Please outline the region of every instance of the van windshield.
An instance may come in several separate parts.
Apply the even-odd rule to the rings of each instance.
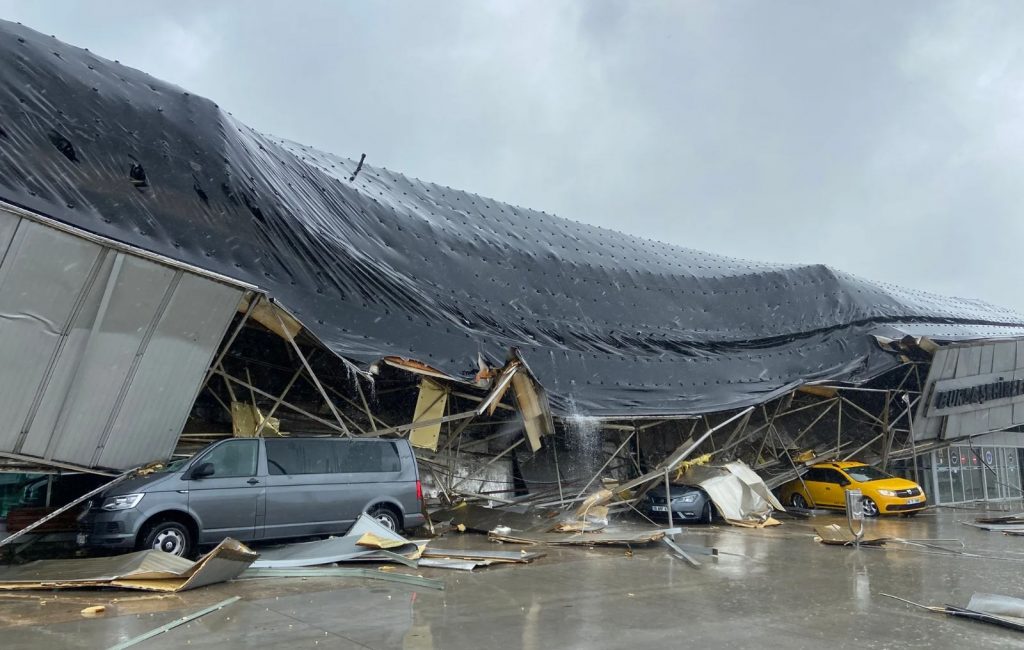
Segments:
[[[191,461],[191,456],[186,458],[179,458],[168,463],[159,469],[153,471],[153,473],[172,473],[181,470],[190,459]]]

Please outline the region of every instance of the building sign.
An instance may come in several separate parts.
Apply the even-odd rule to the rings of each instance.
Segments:
[[[914,437],[920,441],[940,439],[952,440],[1004,430],[1024,423],[1024,339],[1002,339],[945,345],[936,350],[915,412]]]
[[[928,417],[973,411],[983,406],[987,408],[1003,404],[1010,404],[1017,401],[1024,401],[1024,379],[1015,379],[1013,373],[996,373],[959,379],[942,380],[935,382],[928,413]]]

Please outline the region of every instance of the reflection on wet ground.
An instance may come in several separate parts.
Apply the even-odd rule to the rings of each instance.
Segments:
[[[121,591],[27,592],[0,594],[0,646],[6,649],[54,647],[93,648],[109,646],[237,594],[243,600],[138,646],[148,648],[201,648],[290,647],[439,649],[484,648],[662,648],[685,644],[740,648],[906,648],[1021,647],[1024,639],[1017,633],[914,609],[878,595],[883,591],[930,604],[964,604],[976,590],[1024,597],[1024,539],[962,526],[981,512],[939,510],[914,517],[868,521],[867,535],[917,539],[962,539],[966,545],[966,555],[893,544],[884,549],[827,547],[813,541],[813,526],[846,522],[840,516],[827,516],[751,531],[722,525],[689,527],[678,541],[718,547],[719,558],[702,557],[700,570],[670,556],[662,545],[634,549],[550,547],[547,556],[529,565],[500,565],[470,573],[400,567],[394,570],[445,580],[447,591],[420,591],[408,586],[346,579],[267,579],[238,581],[174,595],[148,595]],[[451,533],[442,541],[445,547],[496,548],[481,535]],[[109,607],[105,616],[85,619],[80,610],[100,603]]]

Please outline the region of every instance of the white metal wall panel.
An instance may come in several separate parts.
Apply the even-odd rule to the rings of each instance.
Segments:
[[[93,461],[96,465],[108,467],[125,467],[169,456],[174,447],[195,399],[199,386],[242,297],[242,291],[189,274],[184,274],[163,314],[143,355],[119,411],[115,416],[107,441]]]
[[[1011,340],[1007,341],[998,342],[993,345],[993,351],[992,372],[1010,371],[1016,368],[1015,348],[1018,342]]]
[[[14,452],[42,456],[45,452],[61,411],[61,403],[67,400],[71,390],[76,371],[83,358],[86,344],[95,322],[103,297],[107,292],[108,282],[116,256],[112,251],[105,251],[98,270],[90,286],[86,287],[82,303],[67,332],[62,347],[53,362],[53,367],[47,380],[41,388],[41,395],[37,396],[39,407],[28,415],[22,429],[24,440],[15,446]]]
[[[915,419],[915,439],[920,440],[934,439],[941,437],[944,420],[940,418],[925,418],[926,402],[930,399],[929,389],[933,384],[934,380],[952,377],[952,372],[955,368],[957,348],[939,348],[933,356],[932,364],[926,384],[923,397],[917,405]]]
[[[973,345],[963,349],[956,370],[956,377],[966,377],[990,374],[993,361],[993,348],[991,343]],[[990,430],[989,417],[989,408],[956,414],[952,414],[947,417],[946,434],[947,438],[954,438]]]
[[[0,209],[0,452],[14,452],[30,457],[79,465],[123,469],[166,456],[172,451],[197,394],[199,385],[238,306],[243,290],[128,252],[118,250]]]
[[[981,357],[981,351],[980,347],[974,346],[971,346],[960,349],[955,372],[954,378],[966,377],[980,374],[979,370]]]
[[[125,382],[131,380],[130,372],[154,321],[159,317],[166,293],[176,272],[168,267],[135,257],[119,254],[123,263],[114,265],[109,282],[109,298],[101,308],[86,340],[71,389],[61,406],[54,400],[53,407],[61,409],[55,427],[49,432],[34,432],[36,444],[30,447],[26,444],[23,453],[84,465],[91,465],[96,448],[115,408]]]
[[[13,451],[21,436],[22,428],[36,401],[70,318],[79,302],[94,265],[100,257],[101,248],[95,244],[32,222],[21,221],[0,266],[0,450]]]

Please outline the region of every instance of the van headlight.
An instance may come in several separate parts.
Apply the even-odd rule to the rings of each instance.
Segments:
[[[888,497],[892,497],[896,496],[896,491],[892,490],[883,489],[879,489],[878,492],[880,495]]]
[[[136,507],[143,497],[145,493],[137,493],[133,494],[114,496],[106,498],[101,508],[108,511],[113,511],[129,509]]]

